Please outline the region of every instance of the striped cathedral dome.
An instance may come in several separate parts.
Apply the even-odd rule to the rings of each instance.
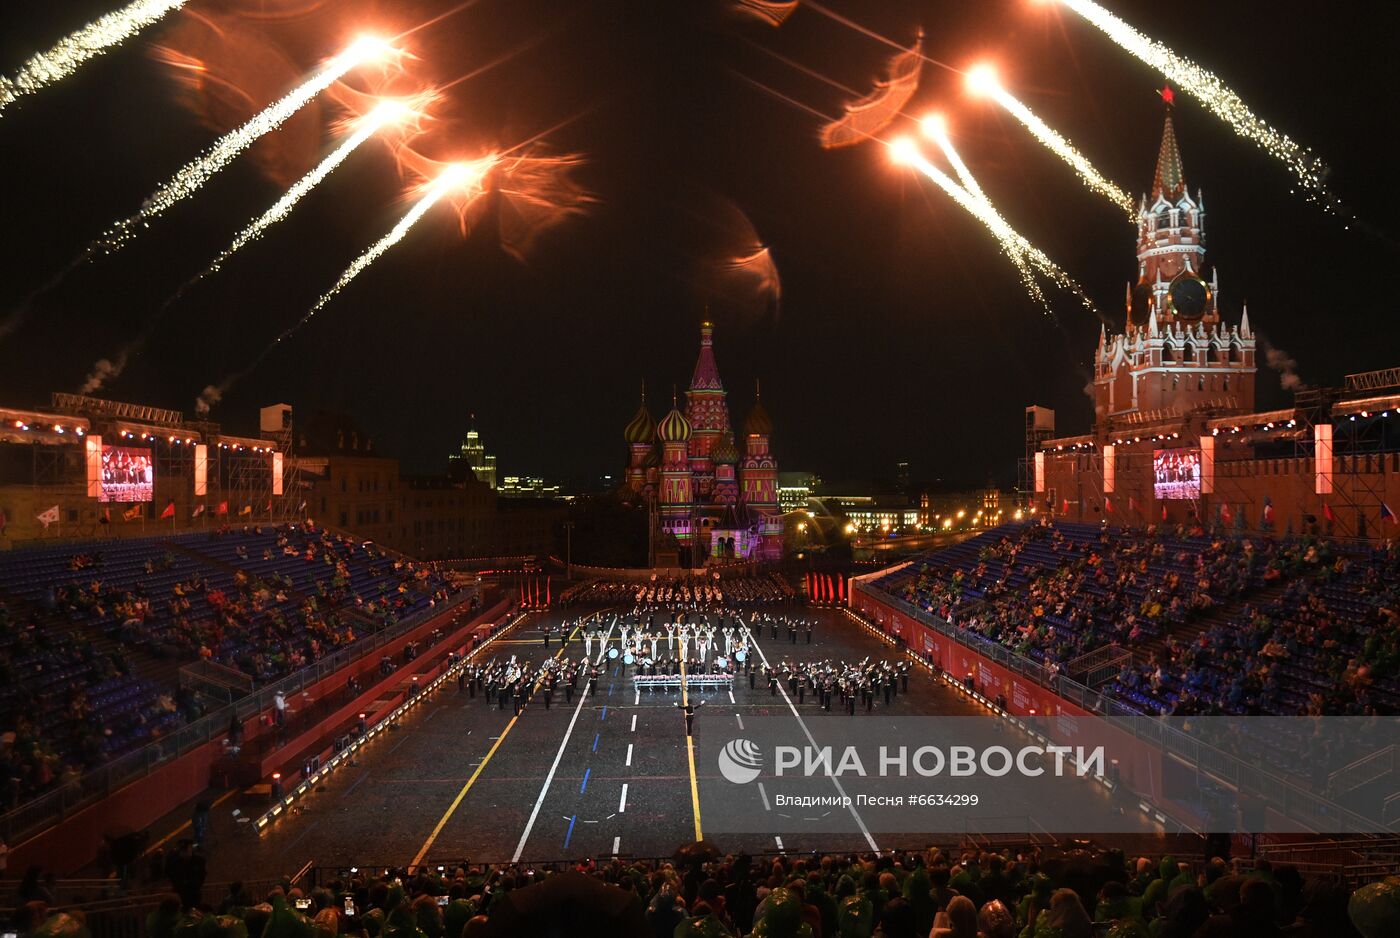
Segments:
[[[656,430],[656,425],[644,401],[632,419],[627,425],[624,431],[625,441],[629,444],[643,444],[653,442]]]
[[[658,429],[658,433],[662,441],[668,443],[688,442],[691,434],[691,425],[685,417],[674,405],[672,409],[663,419]]]

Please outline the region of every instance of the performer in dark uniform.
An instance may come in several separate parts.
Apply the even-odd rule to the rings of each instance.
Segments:
[[[687,702],[684,706],[678,702],[674,705],[682,710],[685,719],[686,733],[687,737],[693,736],[693,721],[696,708],[704,703],[703,699],[697,703]]]

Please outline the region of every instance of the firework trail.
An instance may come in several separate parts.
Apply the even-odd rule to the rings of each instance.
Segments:
[[[1140,32],[1091,0],[1058,0],[1104,33],[1123,49],[1164,75],[1177,86],[1195,97],[1240,136],[1249,140],[1286,165],[1305,189],[1307,197],[1331,212],[1341,212],[1340,202],[1327,190],[1324,181],[1328,171],[1326,165],[1307,148],[1297,143],[1261,119],[1216,75]]]
[[[37,93],[46,87],[71,75],[89,60],[120,44],[173,11],[185,5],[188,0],[136,0],[121,9],[107,14],[65,37],[48,50],[34,54],[24,63],[13,79],[0,75],[0,115],[9,106],[25,96]]]
[[[277,336],[245,369],[227,378],[218,386],[207,386],[196,403],[197,413],[207,413],[237,381],[253,370],[280,344],[308,322],[361,273],[402,240],[419,220],[439,201],[455,192],[465,191],[478,196],[484,191],[483,184],[487,174],[497,161],[493,155],[470,163],[450,164],[389,232],[369,247],[347,267],[336,281],[316,302],[304,316]]]
[[[1011,242],[1035,269],[1061,287],[1076,294],[1088,309],[1094,308],[1076,282],[1046,255],[1013,229],[999,214],[983,201],[974,196],[926,159],[912,139],[900,137],[891,144],[891,153],[896,162],[915,168],[945,191],[952,199],[986,226],[998,240]]]
[[[989,211],[1001,217],[954,147],[947,132],[946,123],[940,115],[933,115],[921,121],[921,127],[925,135],[939,146],[966,191]],[[1003,251],[1017,269],[1018,274],[1029,295],[1049,314],[1048,302],[1035,277],[1030,263],[1016,241],[998,235]]]
[[[231,242],[205,269],[188,280],[162,304],[138,337],[122,348],[114,358],[104,358],[96,361],[79,392],[90,395],[121,375],[132,357],[144,347],[164,314],[190,289],[207,277],[220,270],[223,264],[236,252],[264,234],[267,229],[285,219],[302,198],[323,181],[360,146],[388,125],[401,122],[417,111],[397,99],[383,102],[358,121],[358,127],[349,137],[287,191],[265,212],[242,229]]]
[[[401,121],[413,113],[409,106],[399,101],[385,101],[363,118],[358,129],[316,166],[289,189],[269,209],[239,232],[232,241],[210,264],[206,270],[194,278],[195,282],[221,269],[223,263],[236,252],[261,236],[271,226],[285,219],[291,211],[306,195],[326,178],[359,147],[387,125]]]
[[[261,137],[277,128],[334,82],[359,65],[386,56],[390,50],[386,45],[376,39],[364,38],[357,41],[322,67],[314,76],[262,111],[238,128],[226,134],[197,159],[187,164],[145,200],[139,212],[114,224],[101,238],[88,247],[84,259],[100,251],[111,254],[130,243],[151,221],[179,202],[195,194],[204,184]]]
[[[199,158],[185,166],[146,200],[138,213],[112,225],[102,237],[92,242],[76,257],[40,286],[31,291],[0,324],[0,340],[18,330],[29,317],[34,300],[58,286],[73,271],[100,252],[112,255],[129,243],[158,216],[178,202],[194,194],[210,179],[261,137],[278,127],[338,79],[359,65],[389,56],[394,50],[377,39],[366,37],[358,40],[330,61],[313,77],[233,131],[226,134]]]
[[[976,67],[967,73],[968,87],[977,94],[990,96],[997,104],[1017,118],[1041,143],[1074,169],[1089,188],[1107,198],[1124,211],[1130,222],[1136,224],[1136,214],[1132,200],[1124,190],[1105,177],[1065,138],[1046,124],[1024,104],[1002,88],[991,68],[985,65]]]

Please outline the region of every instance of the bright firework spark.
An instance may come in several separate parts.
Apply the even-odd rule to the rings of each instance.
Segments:
[[[20,98],[38,92],[51,84],[69,76],[89,60],[120,44],[173,11],[185,5],[188,0],[136,0],[121,9],[107,14],[65,37],[47,51],[37,53],[27,60],[13,79],[0,76],[0,113]]]
[[[122,348],[114,358],[98,360],[85,380],[80,393],[91,394],[121,375],[132,357],[146,344],[163,314],[191,288],[205,278],[220,270],[223,264],[236,252],[263,235],[267,229],[285,219],[300,200],[325,179],[360,146],[386,126],[401,124],[417,116],[421,105],[427,102],[426,94],[412,104],[397,99],[385,100],[355,122],[356,130],[339,146],[288,190],[265,212],[242,229],[228,246],[201,272],[188,280],[159,308],[138,337]]]
[[[914,141],[908,137],[897,139],[891,143],[891,155],[897,163],[915,168],[937,185],[965,210],[979,220],[1000,240],[1008,240],[1015,244],[1024,257],[1041,273],[1059,285],[1075,293],[1088,308],[1093,308],[1076,283],[1046,255],[1013,229],[1001,216],[957,183],[925,158]]]
[[[993,69],[986,65],[980,65],[967,72],[968,87],[976,94],[989,96],[1015,117],[1046,147],[1072,167],[1090,189],[1106,197],[1125,212],[1130,222],[1136,224],[1136,216],[1132,200],[1124,190],[1105,177],[1065,138],[1046,124],[1025,105],[1001,87]]]
[[[1262,120],[1230,89],[1210,71],[1175,53],[1171,49],[1139,32],[1092,0],[1058,0],[1097,27],[1122,48],[1165,76],[1183,90],[1191,94],[1243,137],[1250,140],[1286,165],[1306,189],[1309,200],[1322,203],[1327,211],[1338,211],[1341,205],[1326,188],[1324,181],[1328,171],[1326,165],[1309,150]]]
[[[196,404],[197,412],[204,413],[226,393],[236,381],[254,369],[282,342],[287,339],[308,322],[361,273],[405,237],[412,228],[433,206],[446,197],[466,193],[474,197],[484,193],[484,179],[497,162],[497,157],[489,156],[472,162],[449,164],[418,200],[390,231],[367,249],[350,264],[331,287],[322,295],[304,316],[277,336],[253,361],[248,367],[224,380],[220,385],[206,387]]]
[[[191,196],[235,158],[261,137],[277,128],[334,82],[359,65],[385,57],[393,51],[380,40],[366,37],[358,40],[323,66],[314,76],[234,130],[226,134],[199,158],[187,164],[145,201],[138,213],[116,223],[86,252],[86,257],[101,249],[110,254],[125,246],[152,220],[180,201]]]
[[[925,118],[920,124],[924,134],[938,144],[945,157],[953,168],[962,186],[990,212],[999,214],[953,145],[947,131],[946,122],[941,115],[934,114]],[[1003,251],[1017,269],[1019,276],[1029,295],[1049,313],[1048,303],[1039,284],[1035,279],[1031,264],[1017,242],[994,232],[1001,244]]]

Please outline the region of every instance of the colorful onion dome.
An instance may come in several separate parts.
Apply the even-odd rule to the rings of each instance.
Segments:
[[[746,435],[759,435],[766,436],[771,435],[773,427],[770,417],[760,400],[756,400],[745,421],[744,427]]]
[[[726,431],[712,449],[710,455],[715,464],[736,464],[741,457],[732,433]]]
[[[689,441],[691,433],[691,425],[682,413],[674,405],[672,409],[663,419],[658,428],[658,434],[661,440],[666,443],[677,443]]]
[[[647,451],[642,460],[642,467],[648,469],[660,466],[662,461],[662,457],[659,446],[652,445]]]
[[[656,425],[644,401],[639,405],[639,409],[624,430],[625,441],[629,444],[643,444],[653,442],[656,430]]]

